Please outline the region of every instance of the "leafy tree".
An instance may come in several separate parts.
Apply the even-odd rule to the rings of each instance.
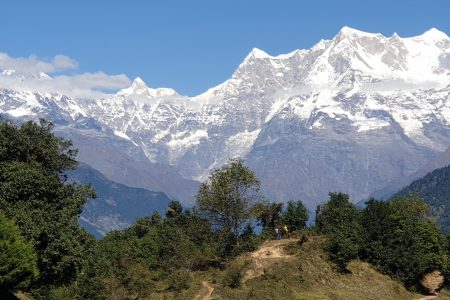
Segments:
[[[201,184],[200,188],[197,194],[197,210],[218,229],[231,239],[236,238],[235,244],[239,243],[239,232],[252,216],[254,204],[260,200],[259,193],[260,182],[256,177],[254,173],[243,164],[242,160],[237,159],[233,159],[221,168],[214,170],[207,181]]]
[[[157,225],[162,223],[163,221],[163,220],[159,212],[155,210],[150,217],[152,225]]]
[[[74,158],[77,152],[72,146],[71,142],[54,136],[52,132],[53,126],[49,122],[41,121],[40,125],[30,122],[25,123],[19,126],[6,122],[0,123],[0,208],[6,216],[15,222],[21,230],[24,237],[33,244],[38,256],[38,265],[41,276],[36,285],[41,287],[58,285],[62,285],[74,280],[81,268],[85,249],[93,240],[78,224],[78,217],[87,198],[94,197],[93,191],[88,187],[65,182],[64,170],[77,167]]]
[[[4,291],[13,291],[17,289],[24,289],[28,287],[32,281],[38,277],[39,273],[37,265],[37,256],[31,244],[26,242],[22,237],[19,229],[13,222],[9,220],[0,212],[0,295],[2,295]]]
[[[387,203],[382,201],[370,200],[363,212],[362,224],[364,228],[364,241],[363,258],[376,265],[383,271],[397,278],[409,286],[416,285],[426,272],[436,269],[442,270],[444,257],[443,239],[436,225],[427,219],[427,205],[420,199],[412,196],[399,198]]]
[[[254,213],[259,223],[264,229],[272,230],[276,227],[276,222],[281,218],[281,214],[283,207],[283,203],[270,203],[267,201],[263,201],[256,204],[254,208]]]
[[[378,266],[382,265],[390,254],[387,248],[387,242],[389,238],[387,235],[389,234],[388,230],[389,217],[391,213],[390,206],[388,202],[372,199],[370,199],[366,204],[366,206],[362,212],[361,222],[363,229],[363,243],[361,255],[361,258],[368,261],[373,264]]]
[[[397,198],[387,203],[371,200],[363,213],[362,223],[364,228],[365,238],[363,258],[376,265],[384,272],[399,279],[407,286],[417,285],[424,274],[433,270],[443,270],[445,258],[445,244],[442,236],[436,224],[427,219],[427,206],[424,201],[413,196]]]
[[[183,208],[180,202],[178,201],[173,200],[169,202],[169,203],[166,215],[167,218],[171,218],[179,216],[182,213],[183,209]]]
[[[329,237],[328,246],[327,246],[331,260],[335,262],[341,271],[346,271],[346,265],[351,260],[357,258],[362,244],[362,229],[360,223],[360,214],[355,205],[349,202],[348,195],[341,193],[330,193],[330,200],[323,207],[317,217],[316,222],[317,227],[320,232],[324,233]]]
[[[301,201],[289,201],[286,210],[283,214],[282,219],[283,224],[287,225],[289,230],[292,231],[297,229],[301,229],[305,228],[308,217],[308,212],[307,210]]]

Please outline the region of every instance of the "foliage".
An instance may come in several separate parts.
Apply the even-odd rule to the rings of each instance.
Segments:
[[[224,285],[233,288],[237,288],[241,285],[242,275],[242,266],[233,265],[229,267],[225,273],[223,281]]]
[[[254,206],[253,210],[256,217],[259,223],[263,228],[272,232],[275,227],[277,222],[281,219],[281,213],[283,209],[283,203],[270,203],[266,200],[264,200]]]
[[[303,268],[307,269],[311,259],[301,259],[294,265],[272,265],[261,278],[254,278],[241,287],[242,276],[249,263],[241,263],[248,255],[239,256],[234,264],[232,258],[242,253],[255,250],[264,238],[270,237],[276,224],[286,224],[291,231],[304,228],[309,214],[301,201],[289,202],[284,212],[282,203],[270,203],[259,197],[260,182],[241,160],[233,159],[221,168],[213,171],[207,181],[202,184],[197,194],[197,205],[190,211],[184,209],[178,201],[171,201],[164,219],[157,211],[147,217],[139,218],[129,229],[109,233],[97,242],[79,227],[77,218],[87,198],[95,196],[89,186],[80,186],[66,182],[64,171],[76,167],[75,152],[70,142],[53,136],[51,124],[43,121],[40,125],[30,122],[18,126],[6,122],[0,123],[0,211],[6,216],[0,215],[0,289],[23,289],[33,283],[36,299],[136,299],[172,296],[190,298],[194,295],[185,292],[199,285],[193,283],[198,273],[209,274],[212,270],[223,275],[223,292],[243,296],[239,291],[260,282],[261,292],[252,288],[245,297],[258,297],[271,292],[265,282],[272,279],[279,287],[286,279],[280,275],[287,270],[295,275],[286,280],[303,284],[308,280]],[[326,243],[327,256],[339,267],[341,272],[366,268],[362,262],[348,263],[358,257],[375,265],[378,269],[410,286],[415,286],[424,274],[435,269],[450,273],[447,261],[450,251],[437,227],[429,218],[429,210],[427,204],[416,197],[401,197],[389,202],[370,200],[362,213],[350,202],[347,195],[340,193],[330,193],[330,199],[317,214],[316,231],[327,236],[312,236],[302,229],[300,242],[290,244],[289,253],[301,247],[300,255],[318,239]],[[315,272],[314,282],[322,281],[322,273],[335,273],[327,264]],[[253,228],[257,221],[263,228],[262,234],[256,235]],[[315,263],[320,262],[325,255],[313,256]],[[313,251],[322,251],[320,247]]]
[[[214,227],[222,232],[223,241],[231,246],[239,244],[239,234],[244,225],[249,221],[253,214],[253,209],[255,204],[260,201],[259,191],[260,183],[253,172],[245,166],[241,160],[237,159],[233,159],[221,168],[214,170],[207,181],[202,184],[197,194],[197,212],[206,218]]]
[[[99,299],[120,298],[145,298],[152,294],[158,285],[163,285],[169,290],[179,293],[189,287],[189,272],[204,269],[217,264],[218,250],[215,235],[212,231],[209,223],[190,212],[184,212],[180,209],[173,210],[173,206],[168,209],[168,218],[164,219],[155,213],[150,217],[139,218],[128,230],[112,232],[97,242],[87,259],[84,274],[78,278],[77,283],[81,288],[75,289],[74,293],[85,299],[96,292]]]
[[[377,266],[381,265],[385,261],[386,261],[390,253],[388,252],[386,243],[387,241],[389,232],[387,227],[391,210],[388,202],[372,199],[365,203],[367,204],[362,213],[361,222],[363,229],[363,245],[361,253],[361,258],[370,262]]]
[[[0,212],[0,295],[4,290],[13,291],[19,289],[24,289],[28,287],[32,281],[38,278],[39,273],[37,265],[37,256],[31,244],[25,241],[21,235],[20,230],[13,222],[9,220]]]
[[[340,193],[330,193],[330,200],[323,207],[317,217],[316,224],[319,231],[329,236],[328,248],[331,260],[335,262],[341,271],[346,271],[346,265],[351,260],[357,258],[362,244],[362,231],[360,223],[360,214],[355,205],[349,202],[349,198],[348,195]]]
[[[383,271],[401,281],[407,286],[417,285],[424,274],[433,270],[443,270],[445,258],[444,240],[436,225],[426,218],[427,212],[427,204],[419,198],[411,197],[399,197],[387,203],[371,199],[363,212],[364,244],[363,258],[379,267]]]
[[[444,232],[450,232],[450,207],[448,204],[450,201],[450,166],[442,168],[438,169],[415,181],[396,194],[393,198],[404,196],[416,196],[421,198],[429,205],[431,214],[436,217],[439,225]]]
[[[25,239],[32,243],[38,255],[38,265],[41,276],[36,285],[41,287],[66,284],[74,280],[81,267],[85,249],[91,243],[91,238],[79,227],[77,218],[87,198],[95,196],[89,187],[65,183],[64,170],[76,167],[75,159],[76,150],[72,148],[71,142],[55,137],[52,132],[53,126],[49,122],[41,121],[40,126],[30,121],[19,126],[6,122],[0,123],[0,209],[19,226]]]
[[[244,229],[240,235],[240,242],[239,246],[235,248],[235,253],[236,255],[240,253],[246,252],[250,252],[256,250],[256,249],[261,242],[261,239],[255,234],[253,229],[251,225],[249,223]]]
[[[308,212],[306,208],[301,201],[289,201],[286,210],[283,214],[281,220],[282,218],[282,223],[287,225],[288,229],[291,231],[297,230],[305,228],[308,217]]]

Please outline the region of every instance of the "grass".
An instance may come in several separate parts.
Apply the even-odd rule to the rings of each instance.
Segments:
[[[415,298],[414,294],[407,291],[401,284],[378,272],[368,264],[360,261],[354,261],[349,264],[350,273],[342,274],[337,271],[334,265],[327,260],[327,256],[323,249],[325,238],[318,236],[310,236],[302,246],[293,244],[288,251],[294,254],[295,258],[289,262],[281,261],[266,268],[263,275],[250,280],[237,289],[219,286],[215,290],[216,299],[303,299],[307,300],[320,299],[350,300],[355,299],[394,299],[398,300]]]
[[[288,254],[292,257],[269,260],[271,263],[264,264],[259,276],[243,281],[246,271],[257,268],[251,253],[244,254],[230,261],[224,269],[212,269],[185,274],[188,288],[177,291],[170,290],[167,282],[163,281],[156,283],[148,299],[164,300],[175,299],[201,299],[207,292],[201,282],[208,282],[214,289],[212,299],[245,299],[324,300],[375,300],[379,299],[388,300],[418,299],[424,296],[408,292],[402,284],[380,273],[370,265],[364,262],[356,260],[347,265],[350,272],[346,274],[339,273],[334,264],[329,261],[326,253],[323,249],[326,241],[324,237],[309,233],[285,246],[283,254]],[[450,299],[450,291],[442,291],[438,299]],[[275,240],[264,244],[265,247],[278,244]],[[262,250],[253,254],[262,252],[266,258],[266,251],[263,247],[258,249]]]

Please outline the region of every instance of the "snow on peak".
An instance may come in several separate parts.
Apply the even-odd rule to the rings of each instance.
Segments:
[[[34,73],[30,72],[20,72],[16,70],[12,69],[4,69],[0,74],[0,76],[9,77],[14,77],[19,80],[23,81],[25,79],[37,79],[41,80],[46,79],[52,79],[49,75],[43,72],[38,72]]]
[[[117,95],[126,97],[133,96],[140,96],[148,98],[157,98],[177,95],[174,89],[167,88],[161,88],[153,89],[148,86],[140,77],[136,77],[133,81],[130,87],[120,90]]]
[[[144,95],[149,94],[150,89],[144,81],[139,77],[138,77],[133,80],[133,81],[130,87],[123,89],[118,92],[119,95],[127,96],[132,95]]]
[[[251,57],[259,59],[271,58],[271,56],[262,50],[261,50],[257,48],[253,48],[249,55],[247,56],[248,58]]]
[[[438,41],[442,40],[449,39],[449,38],[446,33],[443,32],[435,28],[431,28],[418,37],[419,38],[420,38],[432,41]]]
[[[398,40],[402,38],[396,33],[398,32],[394,32],[390,38],[393,39],[395,39]]]
[[[136,91],[147,89],[148,89],[148,87],[146,83],[139,77],[136,77],[133,81],[131,87]]]
[[[336,36],[337,37],[343,37],[341,36],[350,37],[376,37],[382,35],[379,33],[370,33],[362,31],[346,26],[343,26]]]

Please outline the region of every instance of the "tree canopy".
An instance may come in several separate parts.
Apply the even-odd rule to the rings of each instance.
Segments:
[[[349,261],[358,257],[362,242],[361,238],[362,230],[360,223],[360,213],[354,204],[350,203],[348,195],[341,193],[330,193],[330,199],[323,207],[317,217],[316,224],[319,231],[329,236],[328,248],[331,258],[338,266],[342,271],[346,271],[346,266]]]
[[[197,199],[197,211],[203,215],[217,228],[222,231],[231,233],[237,237],[244,224],[249,220],[252,215],[254,204],[260,201],[259,190],[260,186],[260,182],[252,171],[244,165],[242,160],[237,159],[233,159],[221,168],[213,171],[206,182],[202,183],[196,197]]]
[[[26,240],[32,243],[38,255],[38,265],[41,276],[36,285],[43,286],[50,286],[66,284],[74,279],[81,268],[84,250],[92,238],[78,225],[78,217],[87,199],[95,196],[93,190],[89,187],[65,182],[64,170],[76,167],[75,156],[77,152],[72,146],[72,142],[56,137],[53,133],[53,124],[42,120],[39,125],[31,121],[18,125],[7,122],[0,122],[0,209],[6,216],[17,224]]]
[[[412,196],[406,197],[399,197],[389,202],[370,200],[362,214],[362,222],[364,230],[364,244],[362,258],[372,263],[388,274],[400,280],[408,286],[416,285],[425,273],[435,270],[445,270],[445,245],[444,240],[436,224],[427,218],[428,207],[422,199]]]
[[[39,273],[37,265],[37,256],[31,244],[25,241],[21,234],[20,230],[13,222],[9,220],[0,212],[0,295],[2,295],[2,291],[13,291],[17,289],[26,289],[30,284],[32,282],[38,278]]]

